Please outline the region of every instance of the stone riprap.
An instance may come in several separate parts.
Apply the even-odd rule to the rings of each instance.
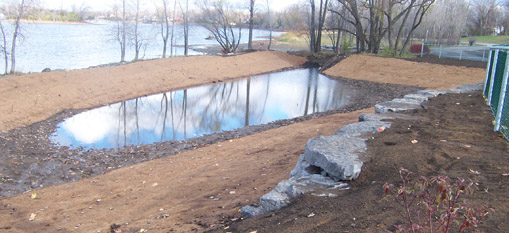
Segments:
[[[400,119],[414,119],[419,118],[396,112],[422,108],[427,100],[436,96],[449,93],[466,93],[483,90],[483,83],[469,84],[445,91],[439,90],[422,90],[414,94],[410,94],[400,98],[375,105],[375,114],[360,114],[359,122],[346,125],[330,136],[320,136],[309,140],[306,145],[305,153],[300,156],[296,167],[292,171],[289,179],[281,182],[272,190],[261,197],[259,203],[245,206],[241,209],[242,218],[247,218],[267,213],[289,205],[292,199],[305,193],[312,193],[312,195],[334,197],[333,192],[348,189],[347,184],[340,181],[350,181],[356,179],[361,171],[367,149],[366,140],[375,133],[381,132],[390,127],[391,123],[385,120]]]

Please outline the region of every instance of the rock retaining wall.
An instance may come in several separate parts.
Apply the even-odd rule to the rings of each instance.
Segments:
[[[383,131],[391,126],[391,122],[384,120],[399,119],[415,119],[415,117],[396,112],[414,109],[426,108],[425,102],[436,96],[449,93],[467,93],[482,90],[484,84],[468,84],[454,89],[444,90],[422,90],[416,93],[375,105],[375,114],[361,114],[358,122],[343,126],[340,130],[329,136],[320,136],[309,140],[306,145],[304,154],[300,156],[298,162],[289,179],[281,182],[272,190],[261,197],[259,203],[242,207],[241,212],[243,219],[267,213],[289,205],[292,199],[305,193],[312,193],[313,195],[334,197],[336,192],[348,189],[348,184],[341,182],[355,180],[360,174],[364,162],[368,156],[366,141],[374,134]]]

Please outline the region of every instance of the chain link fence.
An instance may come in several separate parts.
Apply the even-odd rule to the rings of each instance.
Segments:
[[[430,48],[430,52],[431,54],[440,58],[450,58],[462,60],[469,60],[487,62],[488,58],[490,47],[484,46],[449,46],[439,45],[427,44]]]
[[[508,51],[509,53],[509,45],[497,45],[490,48],[483,94],[488,104],[491,108],[495,117],[495,124],[494,131],[502,133],[509,142],[509,95],[506,95],[508,86],[509,66]]]

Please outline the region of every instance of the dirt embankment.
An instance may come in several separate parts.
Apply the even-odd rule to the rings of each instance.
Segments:
[[[358,113],[373,111],[369,109],[345,114],[337,114],[297,123],[245,137],[220,142],[166,158],[158,159],[118,169],[105,174],[62,185],[43,188],[0,200],[0,229],[6,229],[10,232],[67,232],[72,231],[91,232],[107,232],[111,224],[118,224],[123,232],[139,232],[141,228],[154,232],[176,231],[181,232],[202,231],[216,227],[240,216],[239,209],[244,205],[255,202],[278,182],[286,178],[301,154],[308,139],[320,135],[329,135],[345,124],[357,121]],[[124,66],[66,72],[54,72],[47,74],[32,74],[16,78],[0,80],[1,96],[9,105],[0,105],[0,111],[9,113],[0,117],[1,129],[7,129],[45,119],[57,112],[70,108],[88,108],[142,95],[150,94],[176,88],[275,70],[302,64],[304,59],[276,52],[261,52],[232,57],[207,57],[175,58],[135,63]],[[421,68],[436,75],[432,77],[423,76],[419,79],[406,73],[400,74],[395,71],[407,69],[408,64],[398,59],[387,59],[359,55],[350,57],[327,71],[329,75],[374,81],[379,83],[366,82],[367,90],[357,90],[367,97],[391,89],[393,94],[384,98],[394,98],[408,91],[408,87],[384,84],[399,80],[404,84],[430,88],[438,87],[438,80],[445,79],[449,80],[438,88],[448,88],[470,82],[476,83],[483,80],[483,75],[475,75],[476,69],[465,69],[469,76],[473,76],[472,81],[465,81],[465,77],[448,75],[448,67],[426,64]],[[35,156],[7,138],[6,143],[13,146],[5,148],[2,160],[18,162]],[[126,151],[124,159],[153,152],[141,151],[137,154]],[[339,216],[314,218],[314,225]],[[121,152],[107,152],[104,156],[121,156]],[[153,145],[161,150],[156,153],[166,153],[162,145]],[[348,73],[348,66],[357,67],[357,74],[352,68]],[[25,177],[23,171],[16,171],[20,177]],[[314,208],[314,203],[310,203],[308,208]]]
[[[137,97],[207,83],[274,71],[296,66],[303,64],[306,59],[279,52],[266,52],[249,53],[237,56],[220,57],[216,56],[205,56],[183,57],[142,61],[119,66],[77,70],[30,74],[0,79],[0,98],[3,102],[0,106],[0,130],[6,130],[28,125],[46,119],[62,110],[73,109],[86,109]]]
[[[482,82],[485,74],[485,69],[479,68],[469,68],[461,66],[450,66],[411,61],[393,58],[388,58],[364,55],[352,55],[331,68],[325,71],[324,74],[332,76],[339,76],[350,79],[365,80],[374,82],[398,84],[405,85],[414,86],[431,89],[443,89],[454,88],[460,85]]]

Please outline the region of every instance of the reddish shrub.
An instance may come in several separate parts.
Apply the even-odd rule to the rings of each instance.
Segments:
[[[422,44],[412,44],[410,47],[409,51],[412,53],[418,53],[420,54],[421,52]],[[424,47],[423,51],[425,54],[429,54],[430,52],[430,50],[428,46],[424,45]]]

